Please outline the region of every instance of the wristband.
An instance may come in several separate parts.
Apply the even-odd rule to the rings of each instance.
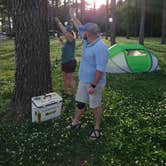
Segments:
[[[91,85],[91,87],[94,88],[96,87],[96,84],[95,86],[92,82]]]

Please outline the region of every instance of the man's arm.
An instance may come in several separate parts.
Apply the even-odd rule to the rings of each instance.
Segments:
[[[75,8],[70,8],[69,13],[72,21],[75,27],[78,29],[79,26],[82,26],[82,24],[76,16]]]
[[[95,76],[95,77],[88,90],[88,92],[90,95],[94,93],[95,92],[95,88],[97,84],[98,84],[101,79],[103,72],[97,70]]]
[[[92,83],[91,82],[91,86],[95,88],[96,85],[98,84],[102,77],[103,72],[97,70],[95,76],[95,77]]]

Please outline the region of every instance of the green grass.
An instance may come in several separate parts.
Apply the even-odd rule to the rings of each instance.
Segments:
[[[64,128],[71,120],[74,110],[74,102],[65,101],[64,106],[70,110],[68,113],[64,113],[56,119],[45,122],[41,124],[32,124],[30,118],[23,118],[22,120],[14,122],[15,118],[12,113],[5,118],[7,106],[12,96],[14,85],[14,50],[13,41],[8,41],[0,42],[0,114],[1,118],[0,127],[0,165],[38,165],[36,166],[44,165],[53,166],[51,165],[76,166],[81,165],[88,166],[92,165],[103,166],[111,165],[115,166],[120,165],[165,165],[166,161],[166,73],[166,45],[160,45],[160,40],[157,38],[147,38],[145,41],[145,46],[151,49],[158,57],[161,70],[154,73],[130,74],[107,74],[107,84],[104,92],[103,101],[104,112],[102,122],[102,136],[100,140],[94,143],[88,140],[89,133],[93,127],[93,118],[92,113],[88,107],[81,121],[82,125],[81,131],[68,131]],[[62,89],[62,82],[60,66],[60,61],[61,49],[58,41],[51,41],[50,45],[51,55],[52,80],[54,90],[59,93]],[[134,43],[138,40],[134,38],[128,40],[118,36],[117,41],[124,43]],[[77,44],[76,54],[79,55],[81,54],[80,40]],[[58,61],[55,67],[55,59]],[[109,47],[109,41],[106,41],[106,42]]]
[[[12,41],[0,41],[0,113],[5,111],[7,106],[10,101],[11,95],[12,97],[12,93],[14,86],[14,52],[14,42]]]

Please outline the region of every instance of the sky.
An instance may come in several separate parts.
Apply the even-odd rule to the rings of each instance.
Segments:
[[[106,4],[106,0],[95,0],[96,4],[96,8],[99,8],[101,5]],[[86,0],[86,3],[87,1],[90,5],[90,7],[93,7],[94,5],[94,0]],[[118,2],[120,0],[115,0]],[[108,1],[111,2],[111,0]],[[122,0],[124,1],[126,0]]]
[[[96,4],[96,8],[99,8],[101,5],[106,3],[106,0],[95,0]],[[86,0],[90,5],[91,6],[92,6],[93,8],[94,0]]]

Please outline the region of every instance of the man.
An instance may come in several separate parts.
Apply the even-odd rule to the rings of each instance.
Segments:
[[[70,8],[70,16],[72,20],[74,25],[78,30],[80,35],[83,39],[82,59],[81,60],[79,71],[79,83],[76,96],[77,105],[76,112],[75,116],[71,124],[66,127],[69,129],[75,129],[80,128],[80,123],[79,121],[85,109],[86,103],[89,102],[89,106],[94,110],[93,112],[95,120],[95,123],[94,128],[90,136],[90,139],[95,140],[99,138],[100,137],[101,129],[100,131],[101,116],[103,111],[101,105],[102,94],[104,87],[106,83],[106,74],[105,72],[106,66],[108,59],[108,50],[106,46],[102,41],[99,35],[99,29],[96,23],[87,23],[83,26],[81,23],[76,17],[74,9]]]

